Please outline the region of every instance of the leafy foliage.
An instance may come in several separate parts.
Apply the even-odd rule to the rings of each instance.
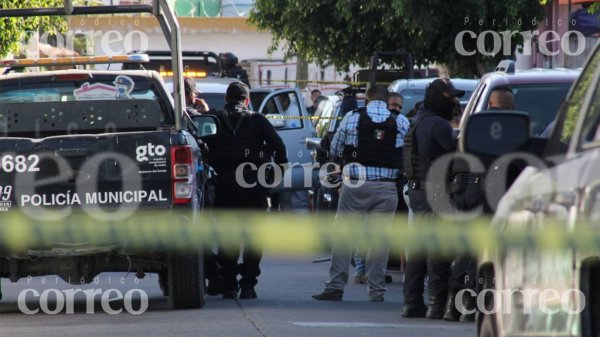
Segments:
[[[61,17],[34,17],[22,18],[18,18],[4,18],[0,19],[0,57],[4,57],[11,53],[18,53],[24,46],[21,44],[34,32],[47,32],[52,35],[67,30],[67,22]],[[0,8],[4,9],[23,8],[58,7],[62,7],[64,1],[60,0],[0,0]]]
[[[395,14],[402,12],[401,6],[402,2],[394,0],[362,1],[334,0],[257,0],[255,6],[256,11],[251,14],[250,19],[258,28],[272,31],[274,38],[273,50],[285,41],[288,55],[301,55],[308,60],[315,61],[321,64],[332,63],[341,68],[347,67],[352,63],[366,64],[373,51],[397,49],[396,46],[406,43],[405,37],[395,28],[402,20]]]
[[[477,36],[486,30],[501,31],[522,31],[535,30],[534,17],[538,23],[544,18],[543,5],[538,1],[506,0],[502,1],[490,0],[380,0],[376,1],[336,0],[257,0],[255,5],[256,11],[251,14],[250,21],[260,29],[270,30],[273,34],[273,49],[286,42],[284,47],[289,55],[300,55],[308,60],[323,64],[332,63],[339,68],[346,68],[351,64],[366,65],[371,54],[375,51],[396,51],[405,50],[413,53],[418,64],[443,63],[453,69],[455,74],[470,75],[480,74],[506,56],[500,54],[493,57],[484,56],[479,52],[467,57],[460,55],[455,48],[455,38],[462,30],[472,30]],[[513,53],[518,44],[522,42],[522,36],[514,32],[509,50]],[[466,50],[476,50],[476,39],[464,39]],[[492,50],[493,39],[489,35],[486,39],[486,50]]]

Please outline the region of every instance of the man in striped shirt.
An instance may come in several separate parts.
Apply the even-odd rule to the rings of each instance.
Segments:
[[[330,153],[334,156],[341,156],[344,160],[344,183],[341,188],[335,226],[344,226],[348,216],[360,216],[367,221],[366,225],[382,230],[391,224],[398,201],[397,182],[400,177],[403,160],[402,153],[403,139],[409,128],[409,121],[402,115],[392,114],[387,107],[388,90],[382,86],[374,86],[366,91],[367,108],[358,109],[347,114],[342,121],[332,141]],[[355,242],[335,243],[332,249],[332,259],[329,273],[330,277],[323,292],[312,296],[318,300],[341,300],[349,276],[350,262],[355,246]],[[367,252],[366,263],[366,275],[368,282],[368,293],[370,301],[383,301],[385,292],[385,272],[390,248],[382,242],[376,246],[359,247]]]

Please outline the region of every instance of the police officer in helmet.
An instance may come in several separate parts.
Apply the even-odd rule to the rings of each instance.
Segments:
[[[238,64],[238,58],[234,54],[230,52],[220,53],[218,57],[221,69],[221,77],[235,78],[245,83],[250,89],[250,85],[247,72]]]
[[[434,214],[426,193],[433,190],[426,179],[433,162],[444,154],[455,151],[457,143],[450,123],[457,108],[461,109],[457,98],[463,96],[465,91],[457,90],[449,79],[440,78],[433,81],[427,86],[424,102],[413,119],[408,133],[405,138],[404,154],[405,174],[408,180],[408,195],[411,209],[415,212],[415,217],[432,217]],[[444,259],[408,254],[405,274],[404,295],[404,304],[401,315],[405,317],[425,317],[435,319],[443,318],[446,301],[448,297],[448,287],[451,259]],[[430,304],[428,309],[423,302],[424,283],[425,275],[429,274],[429,286]]]

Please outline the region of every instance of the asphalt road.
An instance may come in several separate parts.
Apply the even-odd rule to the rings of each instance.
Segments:
[[[0,336],[141,336],[266,337],[375,336],[379,337],[394,336],[476,336],[475,324],[401,318],[399,313],[402,303],[401,286],[401,273],[391,272],[393,279],[384,302],[369,302],[365,285],[349,283],[342,302],[324,302],[313,300],[311,295],[322,290],[323,284],[327,277],[328,263],[311,263],[314,258],[326,257],[326,253],[302,257],[275,257],[267,253],[262,265],[263,271],[257,289],[259,298],[255,300],[225,300],[217,296],[209,296],[203,309],[174,311],[167,309],[167,301],[159,289],[156,275],[148,275],[136,285],[133,273],[121,280],[126,275],[119,273],[107,273],[99,275],[98,284],[82,285],[70,285],[55,277],[39,278],[23,279],[16,283],[10,283],[5,279],[1,280],[4,297],[0,303]],[[42,292],[47,289],[117,289],[124,294],[133,288],[142,289],[147,293],[149,300],[148,310],[136,316],[124,310],[121,314],[110,315],[104,312],[98,295],[93,314],[86,314],[86,301],[82,292],[75,295],[74,314],[65,314],[66,308],[59,314],[51,315],[40,313],[33,315],[25,315],[18,309],[17,300],[19,292],[30,288]],[[40,303],[30,293],[28,307],[34,310]],[[111,308],[123,308],[124,301],[111,302]],[[55,308],[56,300],[51,296],[49,310]],[[139,309],[139,301],[134,301],[133,310]]]

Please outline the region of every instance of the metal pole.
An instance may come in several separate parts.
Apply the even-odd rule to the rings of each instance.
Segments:
[[[64,0],[64,11],[65,15],[71,15],[73,11],[73,5],[72,0]]]
[[[175,113],[175,128],[180,131],[181,127],[181,119],[185,109],[185,104],[183,92],[183,68],[181,56],[181,39],[179,25],[174,12],[168,4],[166,0],[154,0],[155,4],[159,3],[163,12],[158,15],[159,21],[166,18],[166,23],[170,28],[170,46],[172,58],[173,82]]]

